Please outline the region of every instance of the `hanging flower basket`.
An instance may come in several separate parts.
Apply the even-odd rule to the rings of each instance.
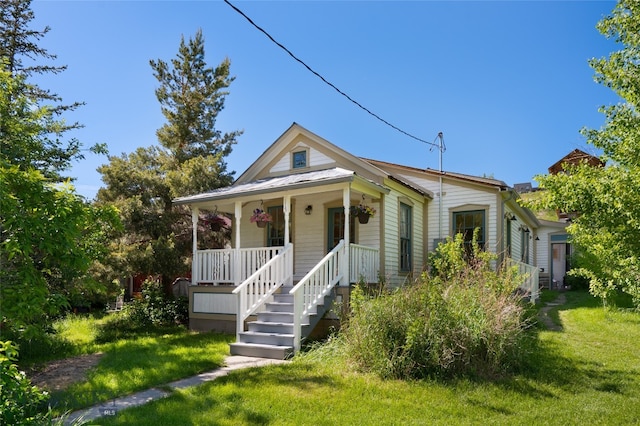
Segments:
[[[360,224],[367,224],[369,220],[370,217],[371,216],[366,213],[362,213],[362,212],[357,214],[358,219]]]
[[[266,227],[267,223],[271,222],[272,218],[270,214],[265,212],[261,209],[255,209],[253,212],[252,216],[250,218],[250,222],[252,223],[256,223],[259,228],[263,228]]]
[[[205,217],[205,222],[210,228],[214,232],[218,232],[224,229],[228,229],[230,227],[231,223],[230,219],[225,216],[217,214],[210,214]]]
[[[360,224],[364,224],[368,223],[369,219],[375,215],[376,211],[374,208],[363,204],[359,204],[358,206],[353,207],[353,212],[358,218]]]

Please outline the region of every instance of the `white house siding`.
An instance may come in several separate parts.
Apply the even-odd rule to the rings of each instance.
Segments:
[[[443,183],[442,212],[442,236],[437,235],[440,227],[439,186],[438,178],[432,179],[419,178],[406,174],[403,178],[414,182],[418,185],[431,191],[435,194],[434,199],[428,206],[428,226],[429,232],[428,251],[434,250],[434,239],[440,238],[453,237],[451,220],[452,212],[467,210],[466,206],[470,206],[470,209],[485,208],[486,243],[488,248],[494,251],[499,248],[498,242],[500,237],[497,218],[497,199],[496,192],[479,190],[467,185],[453,185],[448,183],[446,179]]]
[[[391,286],[395,286],[403,284],[408,279],[412,279],[417,278],[423,269],[425,260],[424,245],[424,237],[426,233],[424,227],[424,205],[422,201],[412,199],[407,203],[407,197],[398,191],[393,190],[383,198],[384,208],[384,239],[385,267],[383,279],[387,280]],[[404,202],[412,206],[412,224],[413,228],[412,247],[412,264],[413,270],[411,275],[401,270],[399,262],[400,258],[399,215],[399,210],[400,202]]]
[[[321,152],[302,143],[298,143],[295,148],[288,152],[284,152],[282,156],[269,171],[271,173],[291,172],[291,153],[299,149],[309,149],[308,167],[314,167],[312,168],[320,167],[324,165],[330,165],[335,163],[335,161]]]
[[[294,245],[295,252],[294,257],[294,280],[299,280],[317,264],[327,252],[326,210],[325,205],[332,202],[341,202],[337,195],[325,194],[316,194],[312,197],[302,197],[296,198],[294,207],[293,218],[293,226],[292,241]],[[313,206],[311,215],[305,215],[304,209],[309,205]]]

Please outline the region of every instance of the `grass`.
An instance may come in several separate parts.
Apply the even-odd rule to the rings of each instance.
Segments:
[[[56,343],[47,345],[59,349],[46,356],[42,350],[34,350],[31,357],[22,361],[27,365],[45,360],[92,353],[103,353],[98,365],[88,372],[86,380],[74,384],[63,391],[52,391],[51,402],[55,414],[59,414],[67,410],[71,411],[159,385],[214,369],[223,365],[224,357],[229,353],[228,344],[232,341],[233,336],[209,333],[193,333],[182,327],[175,327],[168,329],[150,329],[136,335],[101,344],[95,342],[104,319],[91,316],[70,316],[54,324],[54,328],[58,331]]]
[[[207,384],[178,391],[168,398],[118,413],[117,417],[99,419],[92,424],[181,425],[189,424],[208,425],[292,425],[373,424],[378,425],[447,424],[500,424],[519,425],[542,424],[640,424],[640,315],[623,309],[605,311],[598,302],[586,293],[566,292],[567,303],[558,308],[558,318],[563,328],[561,332],[539,331],[539,347],[528,368],[516,375],[494,382],[463,379],[448,381],[425,380],[421,381],[382,380],[374,376],[354,373],[336,357],[311,353],[289,364],[237,371]]]

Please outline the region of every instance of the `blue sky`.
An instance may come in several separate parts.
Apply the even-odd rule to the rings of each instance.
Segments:
[[[232,1],[238,7],[287,48],[348,95],[395,126],[430,142],[442,131],[447,149],[443,156],[443,169],[473,175],[491,175],[511,185],[528,181],[575,148],[597,154],[578,132],[583,127],[600,128],[605,120],[598,108],[618,101],[613,92],[594,82],[588,58],[605,56],[621,47],[599,34],[594,25],[614,8],[615,1],[412,1],[406,2],[362,1]],[[437,151],[392,129],[361,110],[311,74],[222,1],[36,1],[31,5],[35,14],[34,27],[51,26],[51,30],[39,44],[58,56],[55,64],[69,66],[66,72],[41,78],[38,84],[60,94],[66,102],[84,101],[87,105],[66,116],[67,121],[78,121],[86,126],[73,134],[87,147],[103,141],[113,156],[131,152],[137,147],[157,144],[155,132],[165,122],[153,90],[158,86],[148,60],[175,58],[181,35],[188,39],[201,27],[205,38],[206,60],[212,67],[228,56],[235,79],[216,125],[221,131],[244,130],[227,162],[238,176],[295,121],[355,155],[416,167],[439,168]],[[72,167],[78,192],[92,199],[102,182],[95,169],[109,160],[89,153],[87,158]]]

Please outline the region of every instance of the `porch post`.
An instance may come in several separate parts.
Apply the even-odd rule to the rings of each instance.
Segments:
[[[284,237],[285,247],[290,243],[290,233],[289,228],[291,205],[291,195],[285,195],[283,202],[283,208],[285,224],[284,223],[285,229]]]
[[[196,207],[191,207],[192,219],[192,260],[191,283],[193,285],[197,285],[198,279],[197,273],[198,269],[197,251],[197,233],[199,213],[199,209]]]
[[[234,214],[235,222],[235,248],[233,256],[234,266],[234,285],[237,286],[241,283],[240,279],[241,273],[240,257],[241,239],[241,235],[240,228],[242,213],[242,203],[238,201],[235,204],[235,210]]]
[[[341,267],[343,277],[342,286],[349,286],[350,282],[350,258],[349,260],[350,249],[350,186],[347,185],[343,191],[344,220],[344,243],[345,249]]]

